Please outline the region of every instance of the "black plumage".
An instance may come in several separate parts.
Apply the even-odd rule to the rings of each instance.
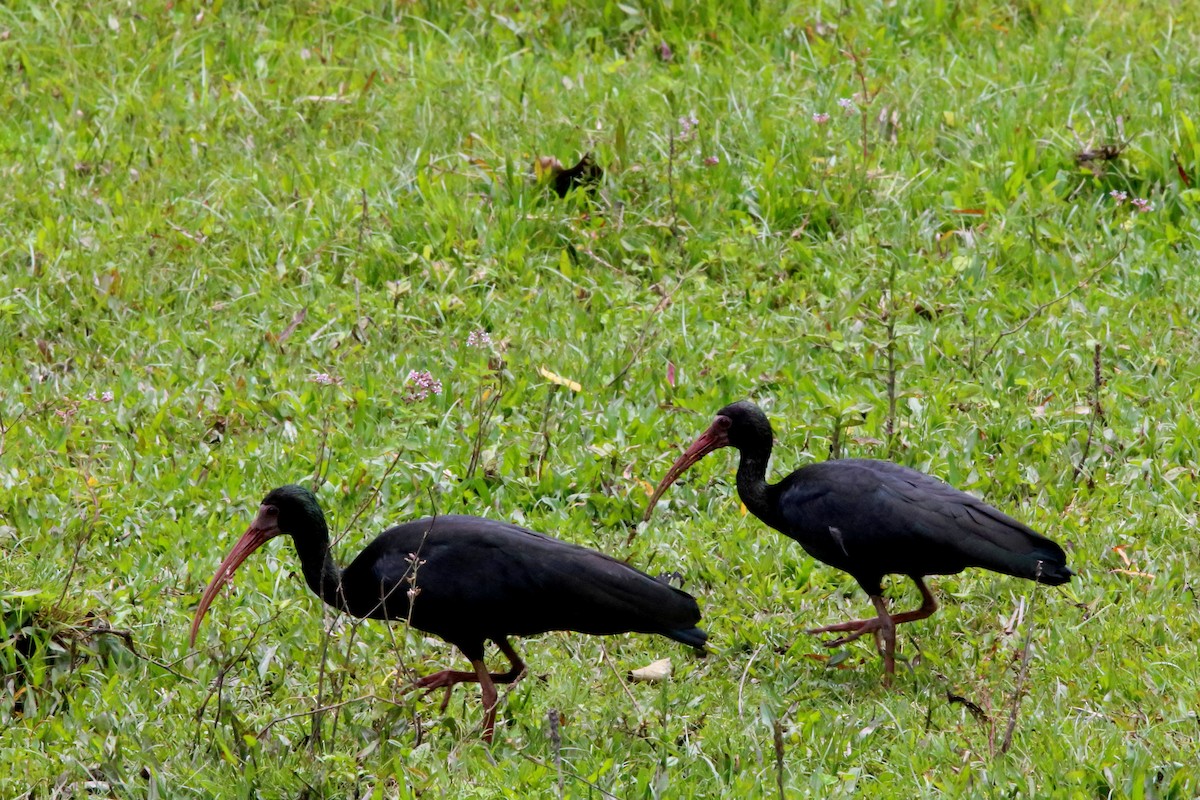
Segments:
[[[451,689],[458,682],[480,682],[485,708],[484,735],[491,741],[497,697],[494,683],[513,683],[525,674],[525,666],[506,638],[560,630],[602,635],[632,632],[659,634],[696,648],[703,648],[707,634],[696,626],[701,616],[695,600],[688,594],[601,553],[499,521],[469,516],[444,516],[409,522],[390,528],[373,540],[344,570],[337,567],[330,552],[328,528],[315,496],[307,488],[291,485],[274,490],[264,499],[254,522],[223,561],[203,595],[191,626],[191,641],[218,590],[249,555],[276,535],[291,535],[307,585],[328,604],[356,617],[404,622],[457,646],[472,663],[473,673],[446,670],[420,679],[413,688],[447,688],[443,709]],[[484,643],[490,638],[510,660],[509,672],[489,674],[484,663]]]
[[[922,472],[886,461],[862,459],[832,460],[800,468],[773,486],[764,480],[774,435],[766,415],[754,404],[743,400],[720,409],[708,430],[675,462],[654,493],[645,515],[647,520],[662,493],[690,466],[712,451],[730,445],[740,451],[737,479],[738,493],[748,510],[768,525],[797,541],[811,556],[851,574],[871,598],[878,616],[814,629],[810,633],[843,632],[847,634],[828,644],[838,645],[872,632],[882,637],[886,676],[894,671],[895,624],[929,617],[938,607],[923,578],[927,575],[956,573],[968,567],[979,567],[1056,586],[1067,582],[1073,573],[1066,565],[1066,555],[1058,544],[978,499]],[[907,574],[917,585],[924,601],[918,610],[893,615],[888,613],[880,584],[886,574]]]
[[[534,161],[534,173],[539,179],[548,182],[557,196],[563,198],[574,189],[585,189],[592,193],[603,179],[604,171],[589,152],[583,155],[575,165],[569,168],[564,167],[558,159],[552,156],[542,156]]]

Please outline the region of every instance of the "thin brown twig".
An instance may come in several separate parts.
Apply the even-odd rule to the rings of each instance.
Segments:
[[[1104,413],[1100,400],[1101,387],[1103,382],[1101,360],[1101,346],[1098,342],[1094,344],[1093,363],[1093,380],[1091,404],[1091,417],[1089,421],[1087,436],[1081,452],[1080,458],[1073,471],[1072,482],[1076,481],[1084,469],[1093,439],[1096,424],[1098,419],[1103,421]],[[1092,482],[1089,477],[1089,489]]]
[[[501,398],[503,390],[502,374],[497,371],[495,386],[488,382],[481,382],[477,392],[476,405],[477,424],[466,474],[467,478],[473,477],[480,463],[484,444],[486,440],[490,420]],[[493,389],[490,398],[484,396],[487,388]]]
[[[412,630],[412,621],[416,601],[420,593],[420,588],[417,584],[417,574],[420,567],[424,562],[420,557],[428,537],[439,514],[435,495],[430,488],[429,494],[432,513],[430,523],[423,532],[421,540],[415,551],[409,555],[411,569],[407,572],[404,581],[398,581],[386,595],[381,596],[381,606],[396,591],[403,585],[407,585],[408,606],[405,625]],[[408,666],[395,636],[393,626],[388,625],[388,630],[392,643],[392,648],[395,653],[398,666],[398,672],[407,675],[410,683],[415,685],[418,678],[415,669]],[[414,726],[418,728],[419,736],[419,717],[414,712]]]
[[[548,458],[551,446],[550,429],[550,414],[553,401],[557,393],[558,385],[552,383],[549,388],[543,413],[542,422],[540,429],[540,433],[542,440],[542,446],[537,458],[536,478],[540,484],[543,474],[544,464]]]
[[[1072,287],[1054,298],[1037,306],[1020,322],[1014,326],[998,333],[992,342],[982,355],[977,358],[972,355],[969,370],[973,373],[977,367],[989,358],[1003,339],[1022,330],[1049,308],[1063,301],[1081,289],[1097,277],[1121,255],[1127,246],[1128,237],[1112,255]]]
[[[562,742],[560,730],[561,712],[556,708],[552,708],[547,712],[548,734],[550,741],[557,773],[557,782],[558,794],[560,798],[565,797],[562,752]]]
[[[364,618],[352,618],[350,625],[350,632],[346,639],[346,650],[343,663],[347,668],[352,657],[353,643]],[[339,698],[346,685],[346,676],[349,672],[348,668],[337,672],[339,680],[331,692],[333,698]],[[335,716],[330,731],[330,740],[336,739],[339,716]],[[326,630],[326,638],[332,639],[333,627],[338,615],[334,616]],[[320,716],[314,716],[314,733],[319,732],[319,722]]]
[[[1039,561],[1036,568],[1033,588],[1031,592],[1028,611],[1029,617],[1026,627],[1021,666],[1013,695],[1012,704],[1006,729],[999,751],[1002,755],[1007,752],[1011,744],[1018,717],[1020,704],[1023,694],[1031,657],[1031,643],[1034,626],[1033,614],[1034,602],[1038,594],[1039,582],[1042,572],[1042,562]]]
[[[834,460],[841,458],[841,436],[843,425],[843,416],[839,413],[834,418],[834,423],[831,435],[829,450],[829,459]]]
[[[326,457],[328,436],[330,429],[330,418],[328,412],[324,416],[322,427],[321,437],[318,447],[317,457],[315,461],[312,480],[314,493],[318,490],[325,481],[325,476],[321,471],[328,468],[328,463]]]
[[[411,568],[407,573],[404,581],[409,587],[406,591],[409,597],[408,612],[405,622],[408,627],[412,628],[412,621],[416,600],[421,590],[417,583],[419,567],[424,563],[420,556],[436,518],[436,507],[434,511],[435,516],[431,518],[430,524],[422,534],[422,538],[415,552],[408,554]],[[391,591],[395,591],[401,585],[398,581]]]
[[[860,111],[861,131],[861,140],[864,176],[866,173],[869,154],[868,139],[869,135],[868,126],[867,111],[874,99],[874,95],[870,93],[863,63],[863,56],[869,54],[869,50],[861,54],[852,50],[844,50],[843,54],[853,61],[855,76],[859,79],[861,87],[861,107]]]
[[[677,226],[678,215],[674,181],[674,165],[676,154],[676,137],[674,128],[672,127],[669,139],[668,184],[669,200],[671,216],[670,230],[675,239],[679,240],[679,232]]]
[[[369,207],[367,191],[365,187],[360,189],[361,193],[361,213],[358,236],[358,244],[361,249],[366,235],[369,229]],[[372,73],[372,78],[374,77],[374,73]],[[369,80],[368,86],[371,84]]]
[[[196,679],[178,672],[173,668],[172,664],[165,663],[141,653],[136,646],[132,630],[112,628],[105,620],[95,620],[92,625],[82,630],[90,636],[103,635],[109,635],[119,638],[125,645],[126,649],[138,659],[163,669],[178,679],[192,683],[197,683]]]
[[[627,362],[612,380],[607,384],[610,388],[619,384],[643,353],[648,345],[648,339],[654,323],[661,312],[671,304],[674,296],[683,286],[698,270],[693,270],[681,277],[679,281],[671,291],[663,295],[659,301],[650,313],[640,332],[632,354]]]
[[[566,767],[564,771],[568,777],[586,785],[591,789],[612,800],[622,800],[619,796],[612,793],[583,777],[569,767]],[[544,768],[548,769],[551,767],[542,760],[523,752],[518,752],[518,755],[535,764]]]
[[[785,800],[784,775],[784,748],[782,724],[778,718],[772,720],[773,734],[773,739],[776,767],[776,776],[779,800]]]
[[[887,372],[886,385],[888,401],[888,413],[885,428],[889,456],[895,457],[896,429],[896,420],[896,374],[895,291],[896,268],[894,259],[889,274],[887,291],[888,299],[885,307],[887,343],[886,347],[887,363]]]
[[[602,657],[605,662],[613,672],[616,677],[618,682],[629,698],[638,714],[639,719],[642,715],[642,710],[636,699],[609,656],[606,648],[602,643],[600,644]]]
[[[368,700],[378,701],[401,708],[404,704],[373,693],[368,693],[363,695],[310,709],[281,716],[273,719],[257,734],[257,738],[261,740],[271,728],[280,723],[293,719],[314,715],[318,715],[356,703]]]
[[[359,506],[349,521],[331,541],[325,555],[329,559],[333,558],[333,547],[341,541],[378,497],[383,486],[397,464],[403,452],[403,448],[400,448],[371,492]],[[324,696],[327,660],[330,640],[339,612],[333,615],[329,625],[325,627],[322,636],[318,676],[317,700],[319,704]],[[322,715],[318,710],[313,717],[313,724],[309,744],[313,753],[320,740],[320,729]],[[339,586],[335,589],[340,593],[343,587]],[[322,458],[324,451],[324,439],[322,445]],[[351,643],[354,637],[351,633]]]
[[[336,610],[323,633],[317,699],[320,704],[324,696],[324,680],[328,647],[333,635],[333,628],[342,611]],[[351,630],[346,645],[346,660],[348,664],[354,639],[361,624],[370,614],[382,608],[394,592],[400,589],[403,584],[397,581],[385,594],[381,594],[379,601],[366,616],[353,619],[350,626]],[[410,586],[407,625],[411,627],[412,612],[416,594],[420,590],[415,587],[416,570],[419,565],[419,553],[429,532],[427,528],[418,549],[418,553],[413,554],[413,570],[408,582]],[[401,454],[399,450],[365,505],[363,504],[341,535],[348,531],[379,493],[383,484],[394,468]],[[322,711],[314,712],[312,742],[314,746],[319,737]],[[330,738],[336,734],[337,720],[336,716]],[[402,670],[407,671],[402,659],[398,659]],[[343,587],[339,585],[337,589],[340,595],[343,591]],[[339,693],[344,684],[339,685]],[[389,633],[393,627],[388,625]]]
[[[621,269],[599,255],[591,248],[583,247],[579,247],[578,250],[593,259],[599,264],[616,273],[625,277],[629,277],[629,273],[625,270]]]
[[[332,639],[332,624],[325,628],[321,638],[321,648],[318,661],[318,672],[317,695],[318,710],[312,716],[312,727],[309,737],[309,746],[310,752],[315,752],[321,737],[321,728],[323,713],[319,709],[324,697],[327,672],[327,662],[330,643]],[[336,620],[336,613],[333,619]]]
[[[1092,411],[1102,422],[1106,421],[1104,410],[1100,400],[1100,391],[1104,382],[1102,368],[1102,361],[1101,357],[1102,353],[1101,344],[1097,342],[1094,343],[1093,362],[1093,400]]]
[[[227,675],[234,666],[243,660],[260,632],[265,626],[273,622],[283,613],[282,609],[277,611],[268,618],[254,627],[246,638],[244,645],[237,654],[223,663],[216,678],[211,685],[195,714],[195,719],[198,724],[202,720],[206,707],[215,695],[219,698],[222,692]],[[197,727],[196,736],[193,742],[193,748],[198,744],[200,731]],[[217,716],[213,719],[219,718],[221,702],[218,698],[218,705]]]
[[[404,622],[408,628],[412,629],[412,617],[416,600],[420,592],[417,582],[417,572],[422,562],[420,556],[438,513],[436,499],[432,491],[429,491],[432,510],[432,518],[430,524],[425,530],[415,552],[410,554],[411,570],[407,572],[404,580],[398,581],[385,595],[381,595],[380,605],[386,602],[394,592],[405,586],[409,599],[407,614]],[[397,675],[406,675],[410,684],[414,684],[418,678],[417,672],[406,663],[401,647],[395,636],[395,626],[388,624],[387,630],[392,650],[395,654],[397,663]],[[418,744],[420,737],[420,727],[419,716],[414,714],[414,725],[418,733]]]
[[[25,415],[29,408],[23,408],[9,423],[5,424],[2,416],[0,416],[0,456],[4,456],[5,444],[6,435]]]
[[[89,495],[92,505],[92,513],[83,530],[77,537],[68,572],[63,582],[62,590],[53,608],[53,613],[61,608],[78,565],[82,550],[90,539],[100,516],[100,502],[92,484],[93,479],[85,463],[80,469],[85,487]]]
[[[276,336],[272,334],[267,335],[276,346],[281,347],[295,332],[304,321],[307,315],[307,306],[300,309],[295,313],[287,326]]]
[[[394,457],[369,496],[359,507],[340,533],[333,539],[331,546],[338,544],[379,496],[383,485],[394,470],[400,459],[403,452],[403,446],[396,451]]]
[[[193,233],[175,224],[169,220],[165,220],[167,225],[181,235],[197,244],[202,245],[207,241],[207,236],[201,233]]]

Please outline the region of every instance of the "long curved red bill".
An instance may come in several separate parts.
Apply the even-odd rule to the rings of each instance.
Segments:
[[[255,551],[268,541],[281,533],[273,519],[267,520],[261,508],[258,516],[221,563],[202,596],[191,626],[189,641],[189,646],[194,646],[199,627],[209,607],[219,591],[232,577],[237,568]]]
[[[731,420],[719,415],[706,431],[677,459],[654,491],[643,517],[643,522],[649,520],[658,501],[668,488],[690,467],[709,453],[729,445],[728,430]]]

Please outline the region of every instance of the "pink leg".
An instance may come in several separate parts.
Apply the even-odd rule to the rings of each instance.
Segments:
[[[484,661],[475,662],[476,671],[482,692],[482,702],[484,710],[483,738],[490,746],[493,742],[496,712],[498,703],[498,693],[491,676],[488,672]]]
[[[501,674],[489,673],[483,661],[472,661],[473,672],[450,670],[443,670],[418,679],[405,692],[420,688],[427,693],[439,688],[446,688],[439,710],[443,713],[448,706],[453,687],[459,683],[470,682],[479,682],[483,691],[485,712],[485,739],[490,743],[491,733],[494,728],[495,711],[498,694],[495,688],[496,683],[506,684],[518,682],[526,674],[526,666],[506,638],[497,642],[500,649],[510,661],[510,671]]]
[[[854,634],[828,643],[827,646],[837,646],[856,639],[865,634],[877,630],[879,623],[877,618],[855,620],[807,630],[807,634],[814,634],[850,631]],[[912,577],[922,594],[922,604],[917,610],[891,615],[892,624],[900,624],[927,618],[933,614],[938,608],[937,602],[922,579],[918,577]]]
[[[835,647],[855,640],[869,633],[874,633],[878,646],[885,663],[884,684],[890,683],[890,675],[894,673],[895,627],[899,624],[927,618],[937,610],[937,602],[920,576],[910,576],[917,585],[922,595],[922,605],[916,610],[893,615],[888,613],[885,599],[879,595],[872,595],[871,600],[877,611],[876,617],[835,624],[807,631],[810,635],[829,632],[846,632],[846,635],[825,643],[825,647]]]

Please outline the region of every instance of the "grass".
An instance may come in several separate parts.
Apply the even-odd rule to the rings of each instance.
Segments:
[[[1197,4],[909,3],[490,4],[362,2],[133,4],[11,3],[0,9],[0,46],[6,87],[0,131],[8,189],[0,199],[0,637],[0,795],[7,797],[716,797],[797,796],[1196,797],[1200,620],[1195,593],[1200,297]],[[211,613],[196,652],[186,648],[187,625],[204,584],[270,487],[299,480],[314,486],[338,530],[365,508],[338,548],[344,560],[389,522],[452,511],[501,518],[681,575],[704,609],[715,653],[702,661],[663,639],[552,634],[519,642],[533,675],[504,695],[493,751],[480,744],[478,696],[461,688],[444,716],[434,701],[395,695],[405,676],[463,664],[452,648],[403,628],[332,618],[303,587],[291,547],[279,543],[252,561]],[[763,403],[777,426],[776,476],[836,452],[897,459],[972,491],[1066,544],[1080,579],[1059,590],[979,571],[934,580],[943,610],[899,634],[905,665],[888,691],[869,642],[827,654],[803,629],[870,610],[855,584],[740,511],[728,454],[696,466],[627,549],[652,485],[722,404],[746,396]],[[590,150],[607,171],[601,194],[555,198],[528,178],[538,155],[570,162]],[[625,684],[625,672],[664,656],[675,662],[670,683]],[[1000,751],[1025,652],[1030,657],[1011,747]],[[416,401],[406,375],[428,370],[445,391]],[[490,347],[465,344],[475,330],[490,331]],[[897,602],[916,604],[911,588],[896,580]],[[350,700],[313,723],[314,707]]]

